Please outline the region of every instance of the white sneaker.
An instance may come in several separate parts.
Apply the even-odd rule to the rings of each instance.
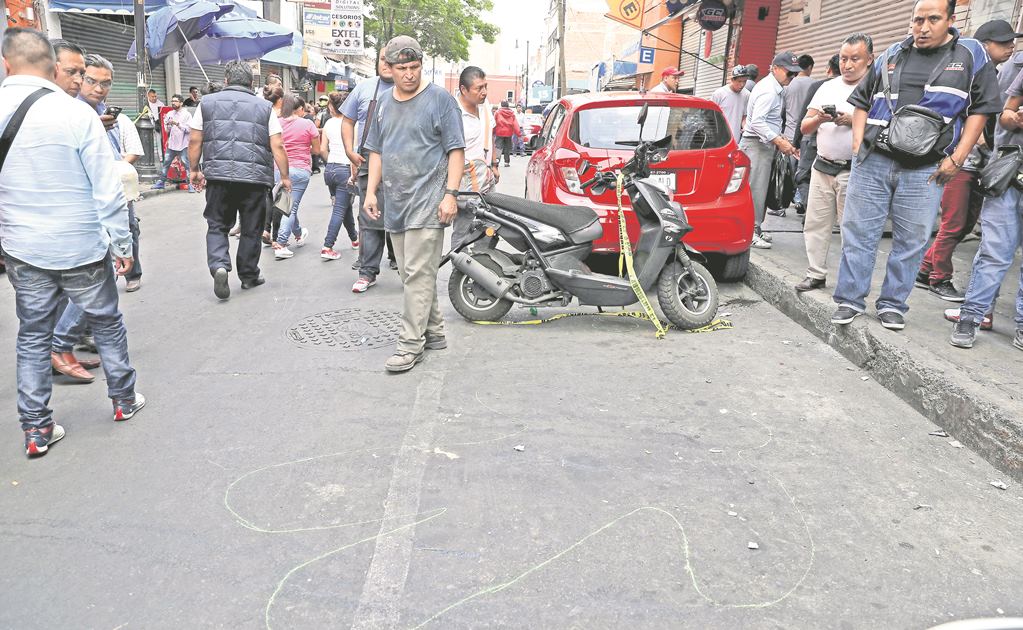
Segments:
[[[760,233],[760,238],[765,241],[769,243],[773,243],[773,237],[771,234],[764,232]]]
[[[309,233],[308,229],[303,227],[301,230],[301,235],[295,237],[295,244],[297,247],[301,247],[305,245]]]
[[[759,235],[754,235],[751,245],[752,248],[765,249],[772,249],[772,244],[764,239]]]
[[[367,291],[369,287],[373,286],[377,282],[374,280],[370,280],[366,278],[361,277],[353,284],[352,291],[354,293],[363,293]]]
[[[274,249],[275,260],[276,258],[278,260],[291,258],[295,255],[291,250],[286,247]]]

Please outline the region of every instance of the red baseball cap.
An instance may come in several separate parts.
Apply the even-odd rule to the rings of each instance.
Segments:
[[[663,70],[661,74],[662,79],[669,76],[684,76],[685,72],[675,67],[668,67]]]

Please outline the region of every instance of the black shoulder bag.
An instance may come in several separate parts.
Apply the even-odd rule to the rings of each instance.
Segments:
[[[12,116],[2,134],[0,134],[0,171],[2,169],[8,153],[30,107],[43,96],[53,91],[46,88],[41,88],[28,96],[22,103]]]
[[[940,149],[937,145],[951,124],[946,123],[942,115],[928,108],[914,104],[902,106],[896,111],[890,96],[891,90],[888,69],[888,51],[881,59],[883,94],[888,107],[892,114],[888,126],[878,137],[878,143],[897,157],[915,159],[922,158]],[[953,45],[940,60],[927,83],[932,84],[943,71],[946,64],[952,55]]]
[[[980,172],[978,184],[981,193],[986,197],[1000,197],[1013,185],[1020,187],[1019,179],[1020,171],[1023,166],[1023,147],[1016,145],[1005,145],[998,147],[998,152]]]

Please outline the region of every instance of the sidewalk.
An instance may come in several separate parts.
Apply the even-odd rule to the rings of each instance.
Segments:
[[[774,235],[773,250],[754,250],[746,283],[781,311],[869,372],[871,376],[945,430],[951,437],[979,453],[991,464],[1018,480],[1023,480],[1023,352],[1011,346],[1014,333],[1014,302],[1019,280],[1019,256],[1007,276],[994,314],[994,331],[980,332],[973,350],[956,349],[947,342],[953,325],[943,319],[943,309],[959,307],[916,287],[910,297],[906,329],[898,333],[882,328],[872,308],[881,284],[891,242],[889,237],[881,241],[867,314],[846,327],[837,329],[829,322],[835,306],[831,299],[841,252],[840,235],[834,235],[829,260],[828,285],[822,290],[799,294],[793,288],[805,275],[807,264],[801,230],[801,218],[791,209],[785,218],[768,216],[763,228]],[[954,259],[956,287],[965,290],[978,241],[967,241],[957,248]]]

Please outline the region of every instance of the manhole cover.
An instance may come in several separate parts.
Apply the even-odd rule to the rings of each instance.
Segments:
[[[373,349],[394,344],[398,338],[401,327],[401,319],[399,313],[374,309],[349,308],[319,313],[305,318],[287,330],[286,335],[291,341],[300,346],[309,348],[350,350]]]

